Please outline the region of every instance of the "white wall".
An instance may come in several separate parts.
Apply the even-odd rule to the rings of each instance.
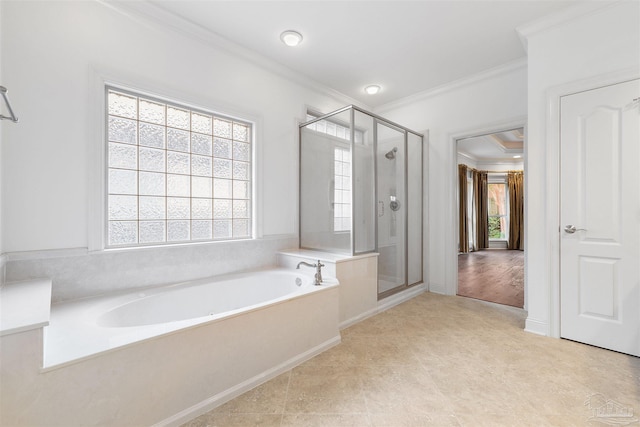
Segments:
[[[2,239],[3,234],[2,232],[3,228],[2,213],[1,204],[2,206],[3,182],[3,169],[2,165],[3,151],[3,131],[5,124],[3,120],[0,120],[0,286],[4,284],[5,276],[5,260]],[[2,60],[2,56],[0,53],[0,85],[4,85],[2,77],[3,77],[3,69],[4,61]],[[0,29],[0,48],[2,45],[2,40],[3,40],[1,27]],[[2,21],[2,8],[0,4],[0,24]],[[3,105],[0,110],[1,111],[5,111]],[[8,115],[6,113],[0,112],[0,114]]]
[[[550,125],[547,118],[549,113],[548,95],[560,86],[569,85],[575,90],[577,82],[607,74],[634,69],[636,75],[640,60],[640,15],[638,2],[623,1],[614,3],[596,2],[580,6],[570,12],[550,18],[547,23],[534,23],[521,29],[528,42],[528,67],[506,67],[504,72],[488,73],[484,80],[481,75],[465,84],[445,87],[430,93],[416,95],[403,103],[380,107],[376,112],[414,129],[430,129],[430,159],[428,168],[429,216],[429,284],[431,292],[451,292],[455,287],[455,258],[450,255],[454,242],[456,212],[451,197],[455,193],[453,168],[458,161],[450,146],[456,137],[471,136],[474,130],[489,130],[498,128],[501,123],[521,121],[528,114],[525,147],[527,176],[525,182],[526,202],[525,223],[527,268],[526,273],[527,294],[525,299],[529,313],[527,330],[547,335],[554,335],[550,322],[552,306],[551,283],[556,280],[553,255],[557,248],[557,234],[550,234],[549,230],[557,230],[557,204],[549,193],[558,190],[548,186],[556,164],[548,151],[547,141]]]
[[[457,214],[456,202],[457,162],[455,138],[480,133],[484,130],[500,130],[501,125],[522,119],[526,114],[526,68],[523,62],[507,66],[433,92],[419,95],[402,104],[390,105],[377,109],[377,113],[417,131],[429,130],[428,191],[428,261],[428,277],[424,277],[431,291],[440,293],[455,292],[455,267],[457,248],[456,234]]]
[[[299,84],[302,79],[268,71],[253,60],[234,55],[227,50],[159,25],[132,12],[125,14],[99,2],[35,1],[33,2],[1,2],[1,51],[3,84],[11,89],[12,103],[21,120],[19,124],[3,124],[1,165],[4,185],[1,196],[2,235],[0,249],[9,256],[7,279],[23,279],[22,270],[12,269],[12,259],[22,258],[21,252],[55,249],[88,248],[92,223],[90,204],[97,187],[90,181],[92,148],[100,137],[101,113],[99,80],[109,79],[217,111],[249,117],[257,121],[258,171],[256,182],[260,190],[258,223],[265,238],[285,237],[288,246],[297,232],[297,119],[304,119],[307,105],[322,111],[331,111],[354,101],[332,97],[316,86]],[[191,252],[174,249],[170,257],[178,265]],[[81,262],[100,264],[95,256]],[[224,250],[222,257],[213,262],[225,265]],[[64,283],[54,282],[54,294]],[[40,274],[57,274],[45,268]],[[138,255],[132,251],[133,264]]]
[[[558,325],[551,321],[558,314],[557,295],[552,294],[552,283],[557,282],[558,232],[557,143],[553,146],[554,119],[557,122],[557,114],[549,119],[551,102],[558,104],[558,96],[574,91],[597,87],[594,79],[604,76],[602,82],[612,79],[610,74],[628,70],[637,76],[640,63],[640,2],[624,1],[612,5],[604,3],[589,5],[584,14],[567,21],[556,21],[556,25],[546,26],[542,23],[522,28],[521,31],[528,43],[528,108],[529,112],[528,129],[527,174],[528,185],[526,211],[529,221],[526,229],[528,258],[528,313],[527,330],[547,335],[558,335]],[[594,11],[594,7],[602,8]]]

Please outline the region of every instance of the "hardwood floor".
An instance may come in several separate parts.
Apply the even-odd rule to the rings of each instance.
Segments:
[[[524,252],[515,250],[486,249],[481,251],[458,255],[458,295],[512,306],[522,308],[524,304]]]

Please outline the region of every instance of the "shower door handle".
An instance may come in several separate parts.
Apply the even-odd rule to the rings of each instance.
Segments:
[[[334,181],[333,179],[329,181],[328,195],[328,199],[329,205],[331,209],[334,209],[335,205],[335,179]]]
[[[378,201],[378,217],[380,217],[384,216],[384,202],[382,201]]]

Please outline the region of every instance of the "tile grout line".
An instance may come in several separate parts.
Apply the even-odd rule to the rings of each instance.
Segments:
[[[362,378],[361,377],[362,373],[357,376],[358,380],[361,394],[362,393],[363,398],[366,411],[367,423],[368,426],[373,426],[372,420],[371,417],[371,410],[369,402],[369,400],[366,395]],[[360,363],[359,367],[362,368],[362,366]]]
[[[290,384],[291,384],[291,380],[293,375],[293,369],[295,369],[296,368],[291,368],[288,372],[288,377],[284,400],[280,416],[280,421],[279,425],[282,427],[284,421],[284,417],[286,412],[286,406],[288,401]]]

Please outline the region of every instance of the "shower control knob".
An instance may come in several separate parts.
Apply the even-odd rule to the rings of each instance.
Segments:
[[[397,200],[395,196],[391,196],[390,207],[391,210],[394,211],[394,212],[399,210],[400,208],[400,204]]]

